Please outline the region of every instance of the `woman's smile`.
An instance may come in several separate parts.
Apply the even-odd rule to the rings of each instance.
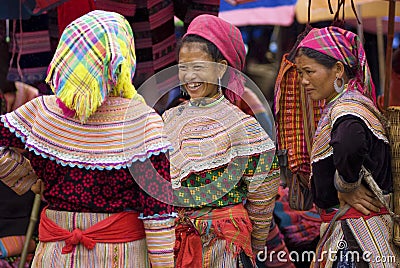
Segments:
[[[203,83],[199,82],[190,82],[185,84],[185,87],[188,92],[194,92],[198,90],[201,90],[201,88],[203,85]]]
[[[179,52],[179,62],[178,66],[179,70],[179,78],[182,83],[184,88],[189,94],[191,99],[208,97],[212,97],[216,95],[218,91],[218,80],[217,63],[213,59],[210,54],[206,52],[206,48],[204,44],[194,42],[192,43],[187,43],[182,46]]]

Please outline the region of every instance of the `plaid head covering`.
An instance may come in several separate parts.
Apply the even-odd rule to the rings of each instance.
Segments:
[[[95,10],[77,19],[68,25],[63,32],[54,56],[49,66],[46,80],[55,94],[62,103],[58,103],[63,109],[68,108],[84,123],[97,109],[105,100],[109,96],[118,96],[137,99],[144,102],[143,98],[137,93],[132,83],[136,65],[136,60],[133,33],[129,24],[122,15],[112,12]]]
[[[240,71],[244,70],[245,64],[245,59],[246,53],[244,44],[240,30],[235,26],[218,17],[211,15],[205,14],[196,17],[190,24],[184,37],[188,35],[197,35],[211,42],[217,47],[228,62],[230,66]],[[243,79],[241,75],[236,73],[233,69],[229,69],[229,80],[227,86],[228,90],[226,94],[229,100],[233,101],[238,98],[234,95],[242,96],[244,89]],[[231,90],[236,94],[232,94]]]
[[[362,44],[358,36],[352,32],[333,26],[332,26],[319,29],[317,28],[312,29],[300,43],[297,48],[305,47],[310,48],[334,58],[353,69],[356,68],[357,72],[354,78],[349,80],[348,89],[356,89],[376,102],[375,88],[372,79],[370,71]]]

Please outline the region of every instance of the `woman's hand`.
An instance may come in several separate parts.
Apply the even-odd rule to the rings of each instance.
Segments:
[[[32,185],[31,190],[32,191],[36,194],[40,194],[42,197],[44,189],[44,184],[41,179],[38,179],[34,185]]]
[[[348,193],[338,192],[338,196],[340,203],[341,207],[347,204],[354,208],[365,215],[369,215],[371,211],[378,212],[383,206],[371,191],[367,189],[362,183],[360,186],[353,191]]]
[[[7,113],[12,111],[15,102],[16,94],[15,92],[7,92],[3,94],[4,100],[5,98],[6,106],[6,111]]]
[[[20,82],[16,81],[18,82],[15,82],[16,92],[8,92],[3,94],[4,98],[6,101],[6,113],[11,112],[13,111],[27,102],[39,96],[39,90],[36,88],[27,84]]]

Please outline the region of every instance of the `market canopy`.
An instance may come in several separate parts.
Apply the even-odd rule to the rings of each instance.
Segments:
[[[293,23],[295,14],[295,5],[298,0],[265,0],[243,1],[232,1],[240,3],[236,5],[232,5],[230,0],[220,0],[220,8],[219,17],[237,26],[256,25],[271,25],[288,26]]]
[[[356,10],[360,18],[364,19],[382,17],[387,17],[389,8],[389,1],[381,0],[353,0]],[[335,14],[331,14],[328,3],[328,0],[311,0],[310,17],[310,22],[327,21],[333,21]],[[295,9],[296,18],[299,23],[307,23],[308,15],[308,10],[309,0],[298,0]],[[352,9],[351,0],[346,0],[344,6],[344,10],[341,7],[340,17],[338,18],[342,18],[343,10],[345,20],[356,19],[355,15]],[[334,13],[338,8],[338,1],[330,0]],[[395,16],[400,16],[400,8],[397,4]]]

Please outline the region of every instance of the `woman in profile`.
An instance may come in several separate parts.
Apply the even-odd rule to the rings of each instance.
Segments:
[[[317,261],[310,267],[395,267],[395,263],[374,261],[386,259],[390,256],[397,256],[397,250],[391,242],[391,232],[392,220],[388,203],[389,194],[393,191],[393,182],[391,170],[391,155],[384,119],[376,107],[375,90],[363,47],[358,36],[350,31],[335,27],[313,28],[297,47],[296,65],[302,85],[312,100],[325,100],[325,106],[313,139],[311,155],[312,174],[310,182],[314,202],[319,209],[322,221],[321,230],[322,237],[317,248]],[[371,261],[365,259],[366,254]],[[328,256],[328,251],[334,255]]]

